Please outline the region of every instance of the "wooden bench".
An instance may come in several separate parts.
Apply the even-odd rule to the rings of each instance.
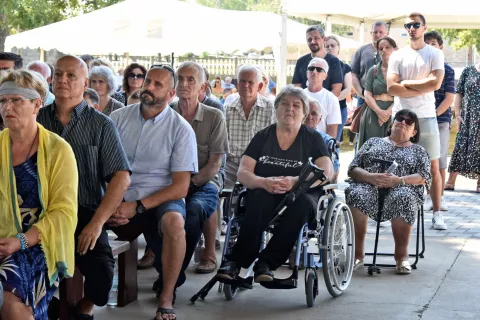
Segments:
[[[138,243],[136,239],[132,242],[124,241],[110,240],[109,242],[112,249],[113,256],[118,256],[118,290],[117,307],[123,307],[136,300],[138,296],[137,271]],[[70,320],[73,315],[73,311],[76,305],[83,297],[83,276],[76,266],[73,278],[64,279],[60,284],[60,320]]]

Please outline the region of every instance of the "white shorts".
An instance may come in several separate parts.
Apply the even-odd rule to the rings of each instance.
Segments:
[[[450,136],[450,123],[446,122],[442,122],[444,123],[438,123],[439,132],[440,144],[440,149],[439,168],[441,169],[445,169],[447,168],[448,156],[448,152]]]
[[[440,158],[440,137],[438,125],[436,117],[430,118],[419,118],[420,138],[418,144],[425,148],[428,154],[429,154],[430,160],[435,160]]]

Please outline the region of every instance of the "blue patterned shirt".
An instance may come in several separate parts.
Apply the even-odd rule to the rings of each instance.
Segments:
[[[445,74],[440,89],[434,92],[435,100],[435,105],[437,109],[445,98],[445,93],[450,93],[455,94],[455,73],[452,67],[445,63]],[[437,122],[442,123],[446,122],[451,123],[452,111],[450,106],[445,112],[437,117]]]

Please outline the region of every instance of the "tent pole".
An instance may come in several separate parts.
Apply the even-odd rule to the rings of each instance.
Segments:
[[[40,51],[40,61],[46,62],[45,61],[45,50],[41,48]]]
[[[279,56],[277,54],[275,58],[276,59],[277,75],[277,93],[286,85],[287,81],[287,71],[286,73],[287,65],[287,14],[282,9],[281,14],[281,34]]]
[[[174,52],[172,52],[171,55],[171,67],[174,68],[174,61],[175,55],[174,57]]]
[[[359,39],[360,45],[364,46],[365,36],[365,23],[363,22],[360,23],[359,32]]]
[[[330,15],[327,15],[326,20],[326,30],[325,30],[327,35],[331,35],[332,33],[332,20]]]

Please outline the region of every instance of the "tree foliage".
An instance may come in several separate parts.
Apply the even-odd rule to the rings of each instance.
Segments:
[[[480,30],[476,29],[441,29],[437,30],[443,35],[444,40],[448,40],[455,50],[463,48],[471,48],[474,44],[478,52],[480,49]]]

